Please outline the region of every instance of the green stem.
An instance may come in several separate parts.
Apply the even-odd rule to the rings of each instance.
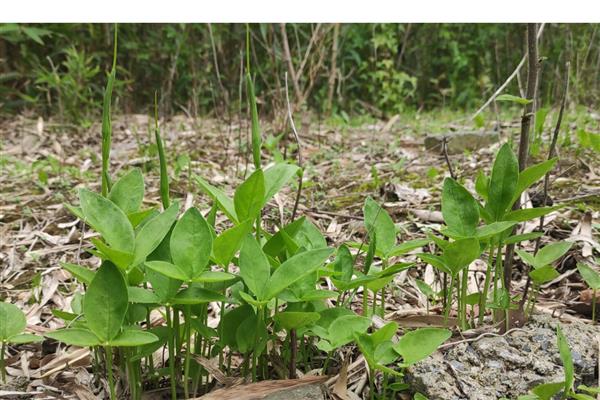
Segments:
[[[593,290],[592,305],[592,323],[595,324],[596,322],[596,289]]]
[[[364,287],[363,285],[363,295],[362,299],[363,311],[363,316],[365,316],[365,318],[368,314],[368,290],[365,285]]]
[[[467,329],[467,306],[466,301],[468,281],[468,265],[462,272],[461,295],[460,294],[461,302],[461,319],[462,329],[465,330]]]
[[[6,377],[5,360],[6,342],[2,341],[1,351],[0,356],[0,371],[2,379],[2,383],[6,383]]]
[[[257,319],[255,334],[254,347],[252,354],[252,381],[256,383],[256,378],[258,355],[258,348],[259,332],[260,324],[262,317],[262,307],[257,307],[256,313]]]
[[[453,277],[452,275],[449,289],[446,293],[446,305],[444,315],[444,325],[447,326],[451,307],[452,303],[452,293],[455,281],[454,275]]]
[[[105,347],[107,366],[107,373],[109,385],[110,396],[111,400],[115,400],[117,399],[115,390],[115,386],[113,374],[113,355],[111,346],[107,346]]]
[[[171,314],[171,308],[167,306],[166,309],[166,322],[169,329],[168,349],[169,357],[169,371],[170,375],[171,395],[171,400],[176,400],[177,398],[175,376],[175,347],[173,326]]]
[[[371,369],[369,371],[369,385],[370,399],[373,400],[375,399],[375,388],[374,379],[375,379],[374,375],[374,371],[375,370]]]
[[[479,324],[482,324],[485,315],[487,298],[488,296],[491,277],[493,265],[493,243],[490,243],[489,250],[488,260],[483,290],[482,294],[479,301]]]
[[[190,363],[191,331],[191,320],[190,322],[191,314],[191,308],[188,304],[184,308],[185,329],[184,327],[186,338],[186,348],[184,370],[184,378],[183,382],[184,386],[184,394],[185,398],[189,398],[189,373]]]

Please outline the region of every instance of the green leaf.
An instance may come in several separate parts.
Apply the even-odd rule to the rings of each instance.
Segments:
[[[100,233],[109,246],[116,250],[126,253],[133,253],[134,249],[134,234],[132,226],[123,211],[110,201],[99,195],[86,189],[81,188],[79,194],[81,207],[87,223]]]
[[[577,263],[577,267],[580,274],[583,279],[591,289],[598,290],[600,289],[600,274],[589,266],[583,263]]]
[[[577,388],[578,391],[583,391],[592,394],[600,394],[600,388],[598,387],[589,387],[585,385],[579,385]]]
[[[159,303],[163,305],[169,303],[176,294],[182,283],[181,280],[171,278],[157,271],[150,268],[146,268],[146,278],[151,285],[153,290],[159,299]],[[148,266],[147,263],[144,265]]]
[[[389,257],[393,257],[402,255],[407,253],[413,250],[421,247],[429,243],[429,240],[425,239],[415,239],[413,240],[406,241],[394,247],[387,255]]]
[[[209,225],[196,208],[193,207],[188,209],[176,224],[171,235],[170,244],[171,254],[173,261],[190,279],[199,276],[206,268],[211,254],[213,237]]]
[[[83,311],[89,328],[98,338],[101,342],[106,343],[113,339],[118,335],[124,320],[127,311],[128,303],[128,297],[127,288],[123,276],[119,270],[114,264],[105,261],[98,270],[87,291],[84,297],[83,306]]]
[[[538,396],[539,400],[551,400],[564,388],[565,382],[555,382],[553,383],[547,383],[541,384],[533,388],[531,392],[537,396]]]
[[[320,314],[315,312],[300,312],[286,311],[277,313],[274,317],[275,322],[279,325],[284,329],[288,331],[292,329],[297,329],[314,323],[320,318]]]
[[[510,236],[504,240],[504,244],[514,244],[523,241],[531,240],[543,236],[543,232],[533,232],[529,233],[521,234]]]
[[[535,268],[536,263],[535,261],[535,257],[531,254],[519,249],[514,250],[518,254],[522,261],[531,266]]]
[[[204,304],[212,302],[230,302],[229,299],[220,293],[215,292],[195,285],[182,290],[172,299],[172,304]]]
[[[265,195],[263,201],[263,205],[267,203],[274,195],[280,191],[285,184],[298,172],[299,168],[298,166],[284,163],[278,163],[264,171]]]
[[[564,390],[567,394],[572,390],[574,382],[574,369],[572,357],[570,349],[567,341],[559,325],[557,325],[557,345],[559,349],[560,357],[562,361],[564,370],[565,378]]]
[[[22,332],[26,326],[26,319],[24,313],[16,306],[10,303],[0,302],[0,342],[7,341],[7,339]]]
[[[306,218],[304,216],[288,224],[276,233],[265,243],[263,247],[263,251],[268,255],[273,257],[277,257],[281,252],[285,250],[286,246],[286,241],[283,234],[286,234],[290,237],[294,237],[298,231],[302,228]]]
[[[396,244],[396,229],[394,223],[388,213],[376,202],[371,197],[367,197],[363,209],[365,225],[371,241],[372,240],[373,233],[377,239],[376,245],[376,249],[385,255],[392,250]]]
[[[558,159],[557,158],[553,158],[548,160],[531,166],[522,170],[519,174],[516,191],[513,200],[513,204],[517,201],[522,193],[528,188],[540,179],[549,171],[555,166]]]
[[[489,197],[485,207],[490,213],[495,222],[501,220],[507,210],[512,206],[514,197],[517,189],[517,185],[519,174],[519,169],[518,162],[508,143],[501,147],[496,157],[492,170],[488,193]]]
[[[415,283],[418,289],[429,299],[435,298],[436,294],[434,290],[432,289],[430,285],[423,281],[418,279],[415,279]]]
[[[538,218],[551,212],[563,207],[564,206],[555,206],[553,207],[542,207],[522,209],[511,211],[505,214],[503,220],[522,222]]]
[[[320,230],[312,223],[308,219],[304,219],[298,230],[293,236],[294,240],[298,247],[303,247],[308,250],[322,249],[327,247],[327,243]],[[288,247],[288,243],[286,240],[286,247]]]
[[[96,247],[99,251],[102,259],[106,259],[112,262],[116,265],[123,270],[127,270],[133,261],[133,254],[120,251],[108,246],[99,238],[91,238],[91,241]]]
[[[144,224],[137,234],[135,241],[135,246],[133,264],[134,266],[143,263],[148,255],[149,255],[157,248],[168,233],[176,219],[179,209],[179,204],[175,202],[162,213],[154,217]]]
[[[130,303],[143,304],[156,304],[160,303],[159,297],[153,292],[147,289],[142,288],[138,287],[129,286],[128,288],[127,286],[128,300]]]
[[[468,267],[470,263],[479,257],[481,253],[480,245],[478,240],[474,238],[467,238],[465,239],[460,239],[450,243],[444,250],[443,257],[445,263],[451,270],[454,277],[464,268]]]
[[[199,275],[193,278],[192,282],[214,283],[218,283],[230,281],[234,280],[238,278],[237,276],[230,273],[220,271],[216,271],[208,270],[203,272]]]
[[[535,262],[534,266],[538,268],[552,263],[561,257],[569,251],[573,244],[572,242],[565,241],[561,242],[553,243],[542,247],[535,256]]]
[[[80,266],[75,264],[60,262],[61,267],[63,268],[73,275],[76,279],[82,283],[89,285],[95,276],[95,272],[85,267]]]
[[[477,193],[480,197],[486,201],[487,201],[488,197],[489,182],[489,178],[486,176],[482,170],[480,170],[477,176],[475,183],[475,189]]]
[[[165,276],[173,279],[188,282],[192,280],[183,269],[176,265],[168,262],[162,261],[147,261],[144,265],[148,268],[157,272]]]
[[[427,253],[420,253],[416,256],[426,263],[431,265],[441,271],[445,273],[452,274],[450,268],[446,263],[445,259],[439,256]]]
[[[532,100],[512,95],[508,94],[501,94],[495,98],[495,101],[504,101],[516,103],[521,105],[525,105],[529,104],[533,101]]]
[[[8,339],[8,342],[15,344],[22,344],[35,342],[39,342],[43,341],[43,337],[37,336],[38,335],[23,333],[25,334],[19,334],[12,336]]]
[[[128,219],[134,228],[138,227],[141,223],[145,222],[149,219],[160,214],[156,208],[150,208],[143,210],[127,214]]]
[[[337,252],[336,258],[333,264],[334,271],[337,272],[337,279],[342,282],[348,282],[351,280],[353,273],[353,264],[354,262],[353,257],[349,250],[347,246],[341,245]]]
[[[360,334],[365,332],[371,324],[371,320],[368,318],[356,315],[344,315],[334,320],[329,326],[327,339],[334,348],[337,348],[349,343],[353,340],[355,333]]]
[[[551,281],[559,276],[558,272],[550,265],[547,265],[542,267],[535,269],[529,272],[529,276],[530,276],[534,283],[540,285]]]
[[[442,213],[445,223],[452,231],[456,232],[464,237],[474,236],[479,220],[479,208],[477,202],[469,192],[461,185],[451,178],[446,178],[444,181],[442,195]]]
[[[239,260],[240,275],[251,292],[256,296],[258,300],[266,300],[266,292],[269,281],[271,268],[268,260],[257,241],[252,235],[248,234],[244,240],[242,246],[240,253]]]
[[[194,176],[201,189],[216,202],[221,210],[226,214],[228,218],[234,222],[238,222],[239,221],[234,204],[234,201],[229,197],[221,190],[211,185],[202,178],[198,176]]]
[[[448,329],[434,328],[422,328],[407,333],[402,336],[396,345],[394,345],[394,350],[402,356],[404,365],[411,365],[426,358],[438,349],[439,346],[451,337],[451,333]]]
[[[97,346],[102,343],[94,333],[87,329],[81,328],[67,328],[65,329],[60,329],[53,332],[46,333],[45,336],[52,339],[65,343],[81,347],[88,347]]]
[[[137,329],[131,328],[127,328],[122,331],[118,336],[110,341],[109,345],[117,347],[133,347],[145,345],[158,341],[159,339],[157,336],[149,332]]]
[[[241,325],[243,321],[254,314],[252,306],[246,304],[226,312],[221,323],[221,327],[220,332],[222,332],[220,340],[223,346],[228,346],[233,349],[238,349],[236,335],[237,328]],[[250,329],[254,330],[255,328]]]
[[[486,239],[497,235],[509,229],[518,223],[515,221],[497,221],[490,224],[485,225],[477,228],[476,235],[477,239]]]
[[[252,221],[246,221],[242,223],[222,232],[219,236],[217,236],[213,243],[213,252],[214,258],[217,263],[225,268],[227,268],[232,259],[241,246],[244,238],[252,229]]]
[[[234,202],[235,210],[240,221],[252,220],[256,218],[260,212],[263,206],[263,201],[265,194],[265,184],[263,170],[258,169],[245,181],[236,189],[234,196]]]
[[[134,168],[119,179],[111,189],[108,198],[114,203],[127,215],[139,211],[144,197],[144,181],[140,168]]]
[[[270,299],[276,296],[277,294],[297,281],[317,270],[327,259],[334,250],[326,248],[325,249],[309,250],[295,255],[287,260],[278,267],[269,279],[266,289],[266,293],[263,299]]]

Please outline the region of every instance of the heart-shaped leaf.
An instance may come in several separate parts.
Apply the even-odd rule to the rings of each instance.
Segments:
[[[589,287],[595,290],[600,290],[600,274],[589,266],[583,263],[578,263],[577,266],[578,270],[582,277]]]
[[[214,241],[213,246],[213,253],[215,261],[226,269],[237,251],[239,250],[246,235],[251,232],[252,226],[252,221],[246,221],[242,223],[222,232]]]
[[[320,314],[313,312],[306,312],[286,311],[284,312],[277,313],[274,317],[275,322],[284,329],[288,331],[292,329],[297,329],[314,323],[320,318]]]
[[[517,189],[517,185],[519,174],[519,169],[518,162],[508,142],[500,148],[493,165],[488,192],[489,197],[485,207],[495,222],[501,220],[507,210],[512,206],[514,197]]]
[[[113,249],[126,253],[133,253],[134,249],[134,234],[132,226],[124,212],[115,204],[109,200],[91,191],[82,188],[79,193],[80,203],[86,222],[101,234],[104,239]]]
[[[396,244],[396,229],[394,223],[388,213],[376,202],[370,197],[366,198],[363,210],[365,226],[372,240],[373,233],[377,239],[376,249],[383,254],[386,254],[392,250]]]
[[[143,200],[144,192],[144,183],[142,174],[140,168],[134,168],[119,179],[112,187],[108,197],[110,201],[114,203],[127,215],[136,212],[140,209]]]
[[[558,272],[550,265],[547,265],[530,271],[529,275],[535,284],[540,285],[551,281],[559,276]]]
[[[539,250],[535,257],[535,262],[534,266],[537,268],[548,265],[554,262],[567,253],[574,243],[563,240],[562,242],[553,243],[545,246]]]
[[[325,249],[309,250],[295,255],[287,260],[278,267],[269,279],[266,289],[266,293],[262,298],[267,300],[273,298],[283,290],[299,280],[317,270],[327,259],[334,250],[326,248]]]
[[[265,300],[266,290],[270,276],[270,265],[266,256],[255,238],[251,235],[247,235],[244,240],[242,246],[239,259],[240,269],[240,275],[251,292],[255,295],[258,300]]]
[[[137,234],[135,240],[135,245],[133,265],[138,265],[145,261],[146,257],[154,251],[158,247],[173,225],[174,221],[176,220],[179,209],[179,205],[177,202],[173,202],[173,204],[162,213],[154,217],[144,224]]]
[[[87,329],[81,328],[68,328],[64,329],[61,329],[45,334],[46,337],[65,343],[81,347],[88,347],[97,346],[101,344],[100,340],[98,338],[94,333]]]
[[[395,352],[396,351],[402,356],[404,365],[411,365],[426,358],[434,352],[444,342],[451,337],[451,333],[448,329],[434,328],[422,328],[407,333],[402,336],[399,341],[394,347]]]
[[[442,193],[442,215],[447,226],[453,231],[464,237],[474,236],[479,220],[479,209],[477,201],[473,197],[466,189],[452,178],[445,178]]]
[[[174,263],[185,272],[187,276],[191,279],[201,274],[207,267],[211,252],[213,239],[210,227],[197,209],[193,207],[188,209],[176,224],[171,235],[170,243],[171,255]]]
[[[16,306],[10,303],[0,302],[0,342],[6,342],[9,338],[22,332],[26,326],[26,319],[24,313]]]
[[[474,238],[467,238],[465,239],[460,239],[450,243],[444,250],[443,257],[445,263],[451,270],[454,277],[464,268],[468,267],[470,263],[479,257],[481,253],[480,245],[478,240]]]
[[[84,297],[83,306],[83,312],[89,328],[98,338],[103,343],[108,343],[118,335],[121,329],[127,311],[128,303],[128,295],[127,288],[123,276],[119,270],[114,264],[105,261],[98,270],[87,291]]]
[[[262,170],[258,169],[245,181],[236,189],[234,196],[234,202],[235,210],[240,221],[245,221],[249,219],[255,219],[260,212],[263,206],[263,201],[265,194],[265,185],[264,176]]]

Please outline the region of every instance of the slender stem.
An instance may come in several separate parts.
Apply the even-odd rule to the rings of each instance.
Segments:
[[[105,347],[107,366],[107,373],[109,385],[110,396],[111,400],[116,400],[117,398],[115,390],[115,386],[113,374],[113,354],[111,345]]]
[[[451,282],[446,294],[446,304],[444,316],[444,326],[445,324],[447,327],[450,310],[452,303],[451,299],[452,295],[452,291],[454,286],[455,279],[454,276],[451,276]]]
[[[373,400],[375,399],[375,390],[374,379],[375,379],[374,375],[374,371],[375,370],[371,369],[369,371],[369,383],[370,395],[370,399]]]
[[[290,379],[296,379],[296,365],[297,349],[297,345],[296,330],[291,328],[289,338],[290,336],[290,353],[289,376]]]
[[[479,305],[479,324],[482,324],[484,317],[486,309],[486,305],[489,289],[490,284],[493,265],[493,250],[494,248],[493,243],[490,243],[489,250],[488,260],[483,290],[483,292],[480,298]]]
[[[596,322],[596,289],[593,290],[592,303],[592,323],[595,324]]]
[[[184,327],[186,338],[186,348],[184,370],[184,378],[183,382],[184,386],[184,394],[185,398],[189,398],[189,376],[191,345],[191,308],[188,304],[184,308],[185,329]]]
[[[260,324],[262,317],[262,307],[257,307],[257,313],[256,311],[257,320],[255,333],[254,348],[252,354],[252,382],[256,382],[257,375],[256,374],[257,370],[258,352],[258,348],[259,334]]]
[[[165,312],[166,310],[166,322],[169,329],[169,340],[168,344],[169,362],[170,383],[171,387],[171,399],[176,400],[177,396],[176,390],[175,373],[175,350],[174,335],[172,319],[171,314],[171,308],[167,306]]]
[[[363,295],[362,299],[363,311],[363,316],[367,316],[368,314],[368,290],[365,285],[364,287],[363,285]]]
[[[468,266],[462,271],[461,298],[461,313],[462,329],[465,330],[467,329],[467,310],[466,297],[467,293],[468,275]]]
[[[0,371],[2,379],[2,383],[6,383],[6,377],[5,360],[6,342],[2,340],[2,343],[0,355]]]

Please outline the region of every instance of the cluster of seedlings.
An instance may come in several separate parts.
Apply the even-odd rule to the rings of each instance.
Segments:
[[[518,209],[521,194],[555,166],[555,158],[520,171],[509,144],[500,148],[489,177],[480,174],[475,185],[480,201],[454,179],[445,179],[441,204],[445,225],[437,235],[429,234],[427,238],[398,243],[396,228],[389,214],[370,197],[364,203],[364,217],[367,237],[363,243],[348,243],[336,249],[329,247],[322,233],[304,216],[270,231],[262,218],[264,207],[279,191],[303,173],[299,166],[284,162],[262,168],[261,137],[252,79],[248,71],[247,88],[252,118],[253,173],[236,188],[233,198],[197,175],[194,179],[200,189],[211,198],[213,206],[205,217],[195,206],[181,213],[181,204],[170,199],[166,157],[156,117],[155,136],[159,153],[162,209],[143,208],[144,180],[141,171],[133,168],[113,183],[109,171],[111,136],[111,95],[115,78],[116,46],[115,56],[104,99],[102,134],[102,193],[80,189],[78,205],[67,208],[101,236],[91,239],[94,249],[89,251],[102,261],[97,271],[71,263],[62,264],[86,289],[72,301],[71,311],[52,310],[55,316],[64,320],[65,328],[44,335],[63,343],[93,348],[95,370],[106,374],[111,398],[141,399],[142,391],[168,385],[172,399],[193,397],[211,390],[214,384],[205,361],[214,360],[218,369],[230,376],[237,374],[253,381],[276,378],[296,378],[299,367],[306,371],[322,368],[325,375],[338,350],[354,342],[369,366],[370,398],[394,398],[396,392],[410,389],[402,379],[402,370],[428,356],[452,335],[450,329],[424,328],[398,334],[400,326],[394,321],[373,329],[372,316],[384,314],[386,293],[397,274],[416,265],[397,261],[399,257],[433,242],[437,252],[417,254],[420,259],[438,269],[445,285],[439,294],[423,283],[419,286],[429,295],[442,298],[446,317],[455,308],[461,330],[483,323],[490,309],[504,311],[493,315],[501,323],[515,303],[506,286],[502,256],[505,246],[538,237],[542,234],[515,234],[514,229],[518,224],[553,211],[553,207]],[[531,287],[526,310],[531,310],[538,286],[557,277],[552,264],[572,246],[565,242],[545,246],[537,254],[517,253],[530,267]],[[20,309],[8,303],[0,303],[0,335],[3,358],[7,343],[22,343],[43,338],[22,333],[26,322]],[[573,371],[567,344],[559,330],[559,345],[565,368],[565,382],[541,386],[523,399],[547,399],[558,393],[582,400],[591,397],[573,392]],[[488,259],[482,292],[467,295],[468,266],[476,259]],[[229,228],[218,233],[215,228],[216,213],[225,214]],[[363,307],[358,315],[350,309],[351,301],[361,295]],[[210,326],[209,313],[218,312],[218,326]],[[158,311],[165,323],[157,325],[150,320]],[[598,286],[598,279],[590,268],[589,283]],[[334,284],[335,290],[324,289],[325,278]]]

